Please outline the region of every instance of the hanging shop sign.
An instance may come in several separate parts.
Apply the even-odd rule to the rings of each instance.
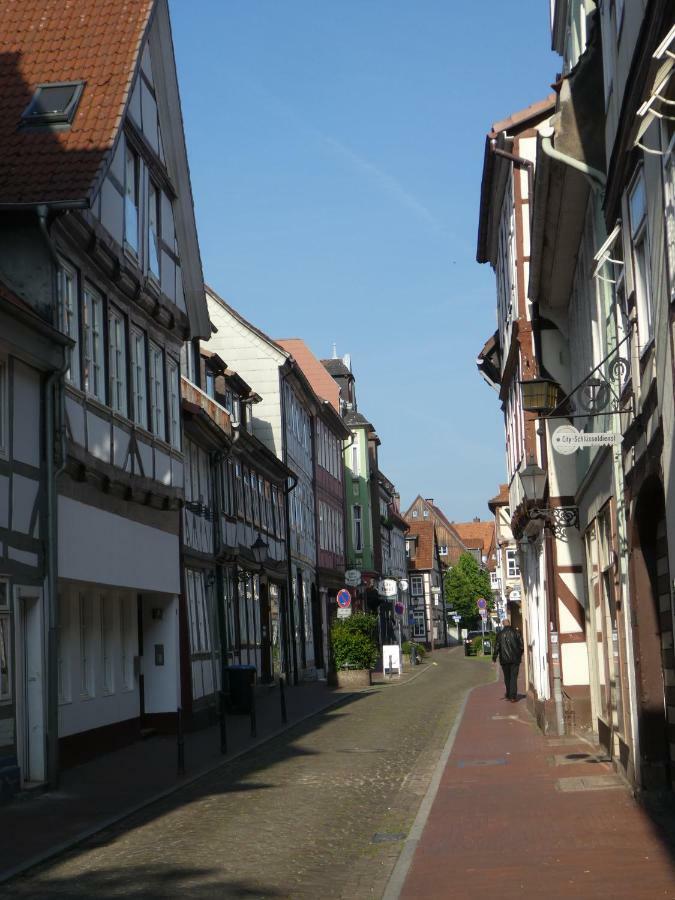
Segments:
[[[345,573],[345,583],[350,587],[355,587],[361,585],[361,572],[358,570],[347,570]]]
[[[408,581],[405,579],[401,579],[399,582],[399,586],[402,592],[406,592],[408,589]]]
[[[582,447],[614,445],[621,443],[621,435],[614,432],[582,432],[571,425],[561,425],[552,433],[552,444],[555,451],[563,455],[571,455]]]
[[[397,582],[393,579],[383,579],[378,584],[378,592],[380,595],[388,598],[395,597],[397,593]]]

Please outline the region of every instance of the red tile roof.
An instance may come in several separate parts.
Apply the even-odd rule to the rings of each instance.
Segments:
[[[495,512],[496,507],[501,506],[508,506],[509,502],[509,491],[508,484],[501,484],[499,488],[499,493],[488,501],[488,506],[492,512]]]
[[[293,356],[317,395],[330,403],[339,414],[340,408],[339,402],[340,392],[338,384],[327,371],[319,360],[312,352],[302,339],[296,338],[276,339],[277,343]]]
[[[52,202],[75,203],[87,200],[96,188],[119,129],[136,69],[140,49],[155,0],[3,0],[0,8],[0,204]],[[38,84],[84,80],[85,86],[71,126],[60,130],[20,128],[21,116],[28,105]]]
[[[453,527],[467,548],[474,549],[481,549],[482,555],[489,556],[494,547],[495,541],[495,526],[494,519],[490,521],[474,521],[466,523],[453,523]]]
[[[407,538],[409,540],[415,536],[418,538],[417,543],[415,557],[408,560],[408,568],[413,571],[427,570],[433,570],[434,564],[435,527],[433,522],[427,521],[416,521],[408,533]]]

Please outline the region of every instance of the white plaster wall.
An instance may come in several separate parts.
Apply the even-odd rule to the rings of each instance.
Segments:
[[[66,497],[58,497],[58,573],[60,578],[167,593],[180,593],[179,557],[180,553],[178,536],[84,504]]]
[[[239,321],[215,299],[207,293],[209,315],[218,332],[212,335],[206,346],[221,356],[231,368],[238,372],[263,399],[253,407],[253,433],[273,452],[281,459],[283,451],[281,427],[281,409],[279,369],[286,357],[277,351],[258,335]]]
[[[145,713],[158,713],[175,712],[179,705],[179,653],[178,630],[178,599],[174,596],[169,597],[143,596],[142,601],[143,637],[143,664]],[[155,665],[155,647],[158,643],[164,647],[164,665]],[[153,618],[152,610],[161,610],[161,618]]]
[[[14,358],[13,372],[14,406],[12,427],[13,459],[36,467],[40,466],[40,450],[41,446],[40,435],[41,414],[40,397],[40,376],[36,370]]]
[[[77,586],[59,584],[61,629],[58,635],[64,646],[63,652],[59,654],[65,661],[64,681],[67,688],[67,700],[59,703],[59,736],[63,737],[135,718],[139,715],[140,705],[138,683],[134,676],[132,689],[125,689],[122,669],[122,658],[120,616],[120,601],[125,592],[87,589],[94,599],[92,606],[93,618],[91,630],[93,637],[94,662],[92,695],[87,697],[81,696],[80,643],[79,594],[81,590]],[[106,603],[111,614],[113,676],[112,693],[103,694],[103,664],[101,648],[101,603]],[[135,614],[132,619],[134,646],[138,647],[136,618]],[[133,601],[134,614],[136,607],[134,594]]]
[[[585,643],[566,643],[561,645],[562,672],[565,685],[589,685],[589,674],[588,655]]]

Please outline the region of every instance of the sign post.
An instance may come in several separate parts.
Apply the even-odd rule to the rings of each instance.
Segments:
[[[352,613],[351,600],[351,594],[345,587],[338,592],[337,597],[338,610],[337,613],[338,618],[346,618],[350,617]]]
[[[477,605],[480,613],[481,619],[481,623],[482,641],[484,647],[485,633],[485,625],[487,614],[487,601],[483,598],[479,598],[477,601]]]

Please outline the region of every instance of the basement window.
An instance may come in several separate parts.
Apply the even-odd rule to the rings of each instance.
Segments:
[[[30,103],[22,115],[22,123],[30,125],[57,124],[70,124],[74,117],[84,85],[82,81],[38,85]]]

